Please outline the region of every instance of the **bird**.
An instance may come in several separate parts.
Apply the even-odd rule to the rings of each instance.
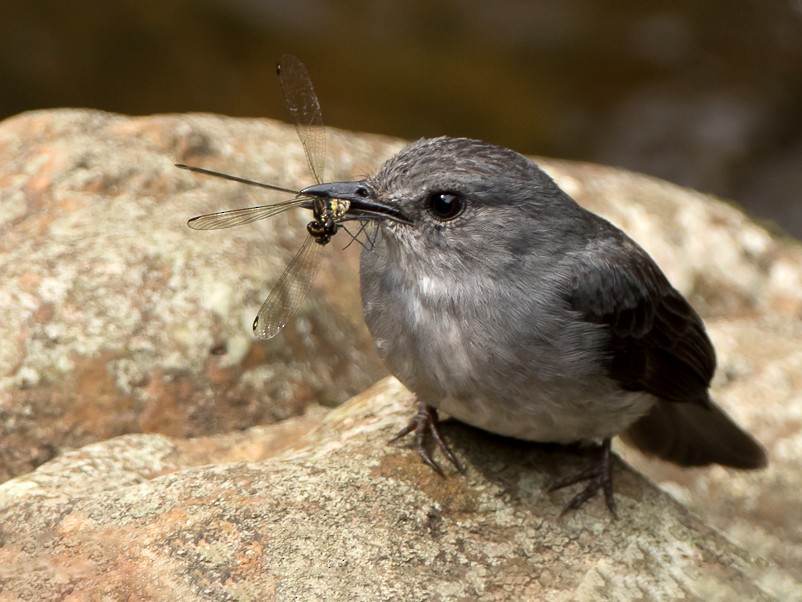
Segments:
[[[715,464],[741,469],[756,469],[768,465],[765,449],[712,400],[709,390],[716,367],[716,355],[701,318],[643,248],[613,224],[579,205],[531,160],[512,150],[475,139],[443,137],[415,141],[387,160],[374,174],[358,181],[315,184],[300,194],[349,201],[349,215],[372,221],[375,232],[361,253],[360,284],[363,313],[377,350],[389,371],[417,397],[417,412],[393,440],[414,432],[417,452],[425,463],[443,475],[431,452],[435,445],[457,468],[460,464],[440,434],[439,413],[492,433],[528,441],[586,445],[597,451],[586,469],[553,483],[552,491],[582,482],[586,486],[569,501],[564,511],[576,509],[602,490],[608,510],[616,517],[611,442],[616,435],[645,454],[685,467]]]

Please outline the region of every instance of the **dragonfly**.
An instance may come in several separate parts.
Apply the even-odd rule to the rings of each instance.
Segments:
[[[315,186],[299,191],[187,164],[175,164],[179,168],[205,175],[217,177],[257,187],[295,194],[292,200],[266,205],[216,212],[191,218],[187,223],[190,228],[197,230],[215,230],[247,224],[274,216],[294,208],[311,209],[314,218],[307,225],[308,236],[274,286],[258,312],[253,324],[253,331],[258,338],[269,339],[275,336],[282,330],[308,293],[313,279],[320,267],[323,246],[329,243],[344,221],[360,220],[362,226],[353,239],[363,231],[370,216],[348,214],[352,201],[345,199],[304,193],[312,190]],[[326,136],[319,102],[305,65],[295,55],[282,55],[276,69],[286,106],[290,114],[305,153],[310,171],[318,184],[322,184],[326,150]]]

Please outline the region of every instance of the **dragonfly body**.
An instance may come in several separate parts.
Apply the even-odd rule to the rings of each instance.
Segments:
[[[374,201],[366,202],[367,192],[363,186],[344,183],[341,187],[321,184],[325,157],[325,132],[319,103],[306,68],[298,58],[292,55],[284,55],[276,68],[286,104],[305,152],[311,172],[318,184],[299,191],[195,166],[176,164],[182,169],[266,189],[292,193],[296,197],[288,201],[266,205],[217,212],[195,217],[188,221],[188,226],[197,230],[211,230],[243,225],[274,216],[294,208],[311,209],[314,218],[307,224],[308,236],[272,289],[253,322],[253,329],[256,337],[269,339],[279,333],[307,294],[321,261],[321,250],[347,221],[355,220],[363,224],[354,239],[363,231],[367,222],[377,219],[405,220],[395,210]]]
[[[350,201],[332,198],[318,198],[313,199],[313,211],[314,219],[307,224],[307,230],[317,243],[323,245],[327,244],[338,230],[338,222],[342,222],[346,217],[350,205]]]
[[[296,207],[312,210],[313,218],[307,225],[308,237],[272,289],[253,322],[253,331],[258,338],[270,338],[279,333],[308,292],[321,260],[320,250],[338,232],[338,223],[345,220],[351,202],[336,199],[315,197],[290,189],[199,167],[179,164],[179,168],[268,189],[294,193],[295,199],[281,203],[218,212],[195,217],[188,221],[189,227],[199,230],[220,229],[249,223],[270,217]],[[320,183],[325,159],[325,133],[319,103],[306,68],[298,58],[292,55],[284,55],[278,63],[277,70],[286,105],[293,120],[308,161],[310,170],[316,181]],[[317,244],[309,244],[313,239]]]

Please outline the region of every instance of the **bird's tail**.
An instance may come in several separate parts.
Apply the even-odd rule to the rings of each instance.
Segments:
[[[757,440],[738,426],[721,408],[711,401],[705,407],[699,404],[670,402],[660,400],[653,407],[651,411],[628,428],[621,436],[624,441],[645,453],[684,466],[701,466],[714,463],[741,469],[755,469],[765,467],[768,461],[765,450]]]

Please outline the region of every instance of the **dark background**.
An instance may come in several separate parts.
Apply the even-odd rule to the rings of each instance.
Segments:
[[[621,165],[736,200],[757,216],[769,218],[794,235],[802,234],[802,0],[676,0],[669,2],[575,0],[325,1],[319,0],[43,0],[8,2],[0,3],[0,118],[30,109],[69,106],[91,107],[129,114],[196,111],[287,119],[274,73],[275,60],[284,52],[294,52],[308,64],[328,125],[413,138],[443,134],[472,136],[531,153]]]

